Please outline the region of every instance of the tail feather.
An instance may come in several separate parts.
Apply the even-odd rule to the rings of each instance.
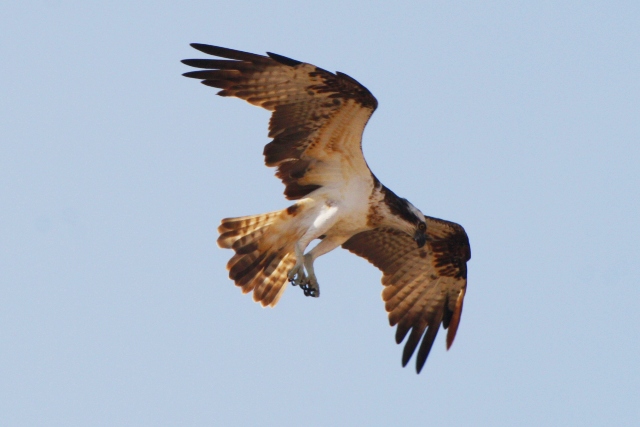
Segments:
[[[266,294],[265,292],[267,288],[269,288],[272,280],[278,279],[278,277],[273,276],[273,273],[277,268],[286,254],[283,255],[279,254],[275,254],[270,263],[265,265],[261,272],[257,274],[253,282],[254,288],[254,292],[253,296],[255,301],[263,301]]]
[[[252,268],[245,271],[242,277],[234,279],[237,286],[241,287],[244,294],[245,293],[250,292],[258,284],[256,279],[262,275],[263,278],[269,276],[269,274],[265,274],[265,270],[277,259],[276,264],[280,262],[279,254],[274,252],[264,252],[264,256],[259,263],[254,263]]]
[[[237,286],[241,287],[243,293],[247,293],[254,289],[250,286],[256,276],[263,268],[265,261],[264,256],[260,261],[260,262],[252,264],[251,268],[247,269],[241,277],[236,277],[234,280]]]
[[[235,263],[230,269],[229,276],[232,280],[237,281],[241,279],[248,274],[260,267],[261,262],[262,262],[268,253],[261,253],[256,251],[248,254],[236,254],[232,259],[239,255],[240,256]]]
[[[280,263],[276,269],[271,275],[268,283],[264,292],[264,299],[260,302],[264,305],[275,306],[286,288],[288,281],[287,274],[295,264],[295,258],[292,254],[288,254]]]
[[[247,254],[258,250],[258,246],[261,239],[267,231],[268,227],[265,227],[252,231],[245,235],[239,238],[233,243],[231,247],[236,253],[241,254]]]
[[[233,249],[235,253],[227,264],[229,276],[241,289],[244,294],[253,291],[253,299],[263,306],[275,306],[279,300],[286,287],[288,273],[295,263],[294,246],[295,240],[290,242],[276,241],[275,236],[282,238],[277,232],[282,221],[286,221],[292,216],[285,210],[266,214],[224,219],[218,229],[221,234],[218,239],[218,245],[223,248]]]
[[[220,247],[228,249],[240,238],[254,231],[269,225],[275,221],[281,213],[281,211],[277,211],[264,214],[240,217],[236,218],[226,218],[222,220],[220,226],[217,228],[220,235],[217,242]]]
[[[260,302],[262,306],[270,306],[272,307],[276,305],[285,289],[288,282],[287,275],[289,271],[295,263],[295,258],[293,254],[286,254],[285,256],[278,259],[271,264],[275,266],[269,275],[266,274],[266,270],[259,274],[252,283],[255,287],[253,295],[253,301]]]

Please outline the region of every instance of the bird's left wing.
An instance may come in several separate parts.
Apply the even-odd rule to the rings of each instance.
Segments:
[[[371,182],[373,178],[362,154],[361,139],[364,128],[377,105],[376,99],[366,88],[352,78],[342,73],[332,73],[315,66],[272,53],[265,56],[205,44],[192,44],[193,47],[205,53],[228,59],[189,59],[181,61],[187,65],[206,70],[184,73],[188,77],[202,79],[203,84],[222,89],[217,95],[237,97],[273,112],[269,127],[269,137],[274,138],[264,149],[266,166],[278,167],[276,175],[285,183],[285,196],[291,200],[303,198],[312,191],[324,186],[339,187],[344,184],[346,176]]]
[[[414,240],[405,233],[390,229],[381,228],[363,232],[355,235],[341,246],[346,249],[368,260],[383,272],[382,283],[385,287],[382,294],[391,326],[397,325],[396,341],[399,345],[411,329],[411,333],[404,347],[402,362],[405,367],[422,338],[422,343],[419,348],[416,363],[417,372],[420,372],[426,360],[441,324],[448,330],[447,339],[447,349],[453,342],[460,320],[467,281],[467,270],[466,263],[470,258],[470,248],[468,238],[463,228],[458,224],[426,216],[428,241],[424,247],[417,248]]]

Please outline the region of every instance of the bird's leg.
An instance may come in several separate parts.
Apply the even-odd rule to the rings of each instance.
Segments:
[[[319,294],[319,287],[313,271],[313,261],[316,257],[321,255],[336,247],[336,244],[331,247],[325,243],[326,238],[306,255],[304,255],[304,251],[309,243],[320,236],[325,235],[330,228],[335,224],[338,218],[338,207],[331,204],[325,204],[319,211],[317,217],[313,220],[313,224],[295,244],[296,265],[288,272],[288,280],[295,286],[301,286],[306,296],[312,296],[317,297]],[[305,273],[305,267],[309,275],[310,273],[311,279]],[[329,249],[323,250],[324,246]]]
[[[329,252],[339,246],[345,240],[341,240],[329,238],[325,238],[316,246],[303,257],[303,264],[307,274],[305,281],[300,285],[304,292],[305,296],[319,297],[320,291],[319,284],[315,275],[313,263],[316,258],[324,254]]]
[[[301,247],[300,242],[297,242],[294,247],[296,259],[296,263],[288,273],[288,279],[290,283],[294,286],[300,286],[305,283],[307,279],[304,268],[303,261],[303,250]]]
[[[319,289],[319,285],[317,279],[315,275],[313,263],[315,258],[313,257],[312,250],[304,256],[303,265],[307,272],[307,276],[304,283],[300,285],[304,292],[305,296],[319,297],[320,290]]]

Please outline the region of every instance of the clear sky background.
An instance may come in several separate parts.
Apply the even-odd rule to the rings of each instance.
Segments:
[[[283,1],[253,2],[212,0],[205,2],[106,2],[36,1],[3,2],[0,14],[0,426],[142,426],[199,425],[220,426],[435,425],[458,426],[640,426],[640,2],[553,2]],[[180,76],[190,69],[178,61],[203,55],[189,47],[190,42],[215,44],[258,53],[271,51],[354,76],[374,93],[380,104],[364,134],[364,151],[370,167],[384,183],[428,214],[463,224],[472,246],[467,295],[459,333],[448,353],[441,332],[421,375],[400,365],[402,347],[395,344],[381,300],[380,272],[363,260],[339,248],[316,262],[322,298],[305,298],[299,289],[288,288],[276,309],[262,309],[230,282],[224,265],[232,254],[215,246],[220,218],[286,208],[282,185],[262,163],[269,113],[238,100],[216,97],[215,90]]]

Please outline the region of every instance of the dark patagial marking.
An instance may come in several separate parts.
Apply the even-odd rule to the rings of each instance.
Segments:
[[[419,219],[409,208],[409,203],[406,199],[398,197],[395,193],[383,185],[381,185],[381,190],[384,195],[384,203],[387,204],[392,214],[396,215],[400,217],[408,222],[416,224],[418,223]]]
[[[292,182],[292,183],[288,185],[285,189],[285,197],[290,200],[296,200],[302,198],[306,196],[310,193],[322,187],[314,184],[305,185],[301,185],[296,182]]]
[[[293,204],[295,205],[292,205],[287,208],[287,212],[290,216],[295,217],[299,212],[299,207],[297,204]]]
[[[310,168],[311,161],[307,160],[302,160],[298,161],[290,161],[281,163],[277,170],[276,175],[279,178],[287,185],[292,182],[294,182],[303,177],[307,173]]]

